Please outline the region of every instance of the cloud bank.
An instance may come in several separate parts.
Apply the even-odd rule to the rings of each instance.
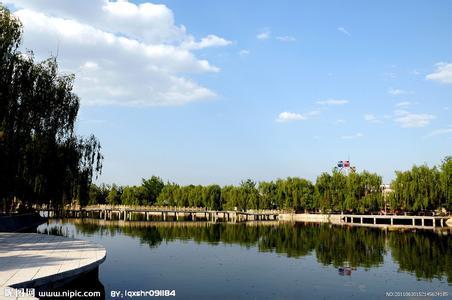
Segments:
[[[190,78],[190,74],[197,74],[219,72],[219,68],[210,64],[207,60],[197,58],[195,52],[207,48],[228,46],[231,42],[224,38],[211,34],[198,40],[187,32],[184,26],[175,24],[174,13],[165,5],[146,2],[138,5],[125,1],[83,0],[73,1],[44,0],[40,1],[24,0],[7,0],[6,4],[12,5],[14,13],[24,25],[24,48],[33,49],[39,60],[58,53],[58,60],[62,70],[76,74],[74,90],[82,98],[82,105],[108,105],[153,106],[181,105],[215,97],[215,93],[206,87],[200,85]]]

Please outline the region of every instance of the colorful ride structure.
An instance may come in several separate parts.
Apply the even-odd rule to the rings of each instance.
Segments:
[[[347,175],[347,174],[356,172],[356,166],[352,166],[350,162],[350,160],[340,160],[342,161],[338,161],[338,162],[334,168],[335,171],[338,171],[342,173]]]

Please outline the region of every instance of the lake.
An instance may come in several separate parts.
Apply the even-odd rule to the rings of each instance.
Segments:
[[[450,229],[441,232],[425,231],[392,231],[370,228],[297,223],[255,222],[233,224],[201,222],[173,222],[109,221],[89,219],[54,220],[40,226],[38,232],[48,234],[55,234],[92,241],[103,245],[107,250],[107,259],[99,269],[99,280],[105,290],[105,298],[112,299],[112,292],[159,290],[174,290],[177,299],[341,299],[384,298],[388,296],[411,295],[434,295],[436,299],[446,299],[452,295],[452,242]],[[146,297],[133,297],[138,300]]]

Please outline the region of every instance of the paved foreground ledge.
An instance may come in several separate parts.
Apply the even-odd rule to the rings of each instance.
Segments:
[[[106,259],[106,250],[100,245],[85,241],[58,236],[30,233],[0,233],[0,299],[14,299],[14,297],[5,298],[5,288],[9,287],[18,288],[36,288],[43,287],[50,288],[55,287],[71,280],[78,276],[91,271],[98,267]]]

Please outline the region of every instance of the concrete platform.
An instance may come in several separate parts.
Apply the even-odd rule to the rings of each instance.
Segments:
[[[4,294],[10,288],[52,288],[60,285],[97,268],[106,259],[106,250],[102,246],[90,242],[57,236],[31,233],[0,233],[0,299],[16,299],[13,297]]]

